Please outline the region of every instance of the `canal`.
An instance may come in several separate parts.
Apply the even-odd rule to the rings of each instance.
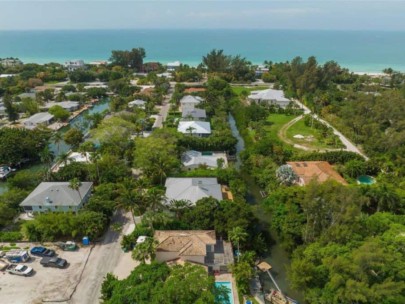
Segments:
[[[252,176],[251,176],[241,167],[240,152],[245,149],[244,141],[238,131],[234,117],[230,114],[228,119],[233,135],[239,140],[236,148],[237,154],[236,168],[240,169],[248,190],[246,198],[247,202],[252,205],[253,212],[260,222],[261,230],[267,232],[272,241],[269,249],[263,259],[272,266],[271,272],[277,283],[283,292],[290,297],[302,303],[304,302],[302,293],[292,289],[287,278],[287,270],[286,268],[291,262],[286,251],[281,246],[276,233],[270,228],[271,215],[266,211],[261,203],[263,199],[260,193],[260,189],[255,182]],[[266,273],[262,273],[260,276],[265,291],[269,291],[270,288],[274,288],[275,287]]]
[[[109,109],[109,99],[107,98],[93,105],[93,107],[86,110],[81,113],[69,122],[69,125],[57,131],[63,135],[70,127],[74,127],[79,129],[85,134],[89,133],[90,127],[90,123],[87,118],[88,113],[90,115],[96,113],[101,113]],[[60,155],[69,151],[72,148],[62,140],[61,142],[57,143],[51,141],[49,145],[50,150],[51,150],[56,158]],[[27,169],[33,171],[39,171],[45,168],[45,165],[41,164],[32,164],[22,169]],[[7,191],[7,183],[4,181],[0,181],[0,195]]]

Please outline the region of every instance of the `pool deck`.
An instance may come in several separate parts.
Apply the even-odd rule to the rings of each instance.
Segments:
[[[237,289],[235,280],[232,275],[233,274],[221,274],[215,276],[215,282],[231,282],[232,284],[232,288],[234,304],[240,304],[237,292]]]

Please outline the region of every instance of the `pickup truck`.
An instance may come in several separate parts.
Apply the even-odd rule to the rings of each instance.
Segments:
[[[45,257],[41,259],[40,264],[45,267],[49,267],[64,268],[67,266],[67,261],[64,259],[56,257]]]
[[[10,272],[8,273],[13,274],[24,276],[28,276],[32,274],[33,273],[33,269],[32,268],[22,264],[11,264],[6,268],[6,272]]]

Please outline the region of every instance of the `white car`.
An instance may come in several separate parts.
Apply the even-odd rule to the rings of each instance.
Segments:
[[[5,270],[11,274],[14,274],[24,276],[28,276],[32,274],[33,273],[33,269],[32,268],[22,264],[10,264]]]

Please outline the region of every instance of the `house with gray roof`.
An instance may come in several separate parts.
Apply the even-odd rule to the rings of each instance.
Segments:
[[[196,109],[194,108],[204,100],[200,97],[198,96],[186,95],[180,100],[180,104],[182,112],[186,110],[191,110]]]
[[[225,153],[203,152],[196,151],[190,150],[182,154],[181,159],[182,165],[183,163],[184,168],[189,170],[197,168],[201,166],[205,166],[211,169],[217,168],[220,160],[222,160],[223,164],[222,166],[224,169],[227,165],[227,158]]]
[[[41,112],[33,115],[27,119],[23,122],[24,127],[28,129],[35,129],[37,126],[42,125],[49,125],[52,121],[54,117],[53,115],[47,112]]]
[[[207,118],[206,113],[207,112],[203,109],[193,108],[195,109],[183,109],[182,114],[182,120],[204,120]]]
[[[177,131],[184,134],[188,134],[196,136],[205,137],[211,134],[211,129],[210,122],[200,121],[180,121],[178,125]]]
[[[264,103],[271,105],[276,105],[282,108],[286,108],[290,103],[291,101],[287,98],[284,96],[284,92],[282,90],[266,89],[267,90],[252,91],[250,95],[248,97],[249,102]]]
[[[218,183],[217,178],[167,178],[165,183],[166,191],[165,195],[166,197],[166,202],[168,203],[173,200],[184,200],[188,201],[194,205],[199,199],[211,197],[221,201],[223,198],[221,187]]]
[[[146,101],[138,99],[135,100],[128,103],[128,105],[129,108],[137,107],[138,108],[145,109]]]
[[[44,109],[48,110],[52,107],[55,106],[59,106],[68,111],[71,112],[75,111],[79,109],[80,105],[78,101],[63,101],[59,102],[49,102],[45,104]]]
[[[87,201],[91,193],[93,182],[82,182],[78,190],[75,190],[69,187],[69,182],[43,182],[29,194],[20,205],[24,210],[26,212],[45,212],[49,211],[58,212],[76,212],[83,207],[83,206]]]

